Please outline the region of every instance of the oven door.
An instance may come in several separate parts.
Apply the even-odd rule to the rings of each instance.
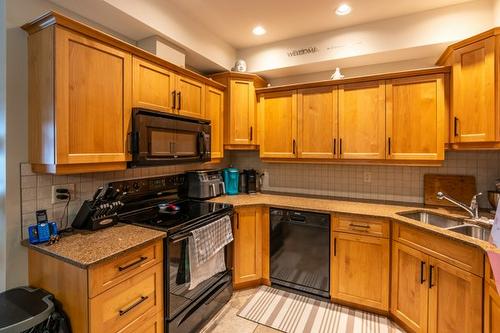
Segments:
[[[211,132],[210,123],[207,121],[167,114],[162,112],[151,111],[142,109],[134,109],[133,114],[132,148],[133,156],[133,160],[130,166],[173,164],[171,162],[187,162],[206,161],[210,160],[210,138]]]

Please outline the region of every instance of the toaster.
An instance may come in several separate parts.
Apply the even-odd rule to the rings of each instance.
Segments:
[[[183,196],[194,199],[208,199],[222,195],[226,193],[224,181],[222,175],[222,171],[218,169],[213,169],[209,170],[195,170],[186,172],[186,174],[184,185]]]

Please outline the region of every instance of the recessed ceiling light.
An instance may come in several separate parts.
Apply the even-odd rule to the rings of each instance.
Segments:
[[[344,4],[339,5],[336,10],[335,13],[340,16],[346,15],[350,13],[352,9],[351,8],[349,5],[344,3]]]
[[[254,27],[252,31],[254,35],[260,36],[266,34],[266,31],[264,27],[263,29],[263,27],[259,25],[259,26]]]

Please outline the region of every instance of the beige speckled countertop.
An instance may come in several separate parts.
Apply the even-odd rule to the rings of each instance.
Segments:
[[[277,194],[269,194],[258,193],[250,194],[228,195],[211,199],[214,202],[224,202],[237,206],[262,205],[283,208],[309,210],[329,213],[333,212],[366,215],[388,218],[400,222],[427,230],[445,237],[454,239],[487,250],[500,250],[490,243],[432,225],[423,223],[397,214],[401,212],[425,210],[439,214],[457,218],[466,218],[461,212],[454,209],[426,207],[419,205],[392,203],[379,203],[349,200],[341,200],[317,198]]]
[[[76,231],[70,234],[63,234],[59,242],[51,245],[42,244],[38,245],[33,245],[25,241],[22,243],[32,249],[65,261],[71,264],[84,268],[112,258],[156,240],[164,238],[167,233],[160,231],[127,224],[118,224],[114,226],[96,231]]]

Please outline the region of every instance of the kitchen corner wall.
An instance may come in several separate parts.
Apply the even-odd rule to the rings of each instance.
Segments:
[[[220,164],[206,163],[180,164],[169,166],[129,169],[122,171],[53,176],[54,175],[34,174],[31,170],[30,164],[24,163],[20,164],[21,186],[21,218],[22,238],[27,238],[27,229],[29,225],[36,223],[35,210],[46,209],[49,220],[57,221],[59,228],[63,228],[71,224],[84,200],[91,199],[94,193],[98,187],[110,182],[128,179],[150,177],[165,175],[182,173],[188,170],[199,169],[221,168],[225,167],[230,163],[225,158]],[[52,185],[75,184],[75,193],[65,213],[65,203],[52,204]]]
[[[231,153],[231,165],[237,168],[253,168],[266,174],[264,178],[263,190],[299,194],[306,194],[336,197],[408,202],[413,203],[423,203],[423,174],[439,174],[470,175],[475,176],[478,191],[485,193],[479,200],[481,207],[490,208],[487,198],[487,191],[495,188],[495,179],[500,178],[500,151],[470,152],[446,152],[445,160],[442,166],[436,167],[406,166],[376,165],[307,164],[291,163],[264,163],[259,158],[258,152],[239,151]]]

